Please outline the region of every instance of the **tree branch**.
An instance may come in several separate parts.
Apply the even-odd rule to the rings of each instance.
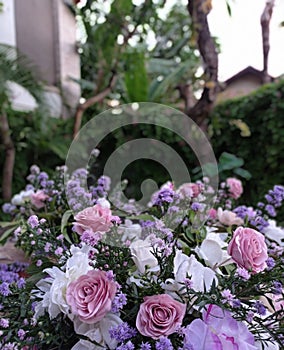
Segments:
[[[85,102],[78,105],[75,116],[75,120],[74,127],[73,136],[75,139],[75,137],[79,131],[81,126],[83,114],[85,110],[94,105],[100,102],[106,98],[112,90],[117,80],[117,76],[116,73],[113,73],[110,79],[108,86],[102,91],[96,95],[91,97],[85,101]]]
[[[14,167],[15,157],[15,149],[13,141],[10,134],[11,134],[8,119],[6,114],[4,110],[0,116],[0,129],[2,141],[5,149],[5,157],[2,176],[2,192],[4,201],[10,201],[12,194],[12,183]]]

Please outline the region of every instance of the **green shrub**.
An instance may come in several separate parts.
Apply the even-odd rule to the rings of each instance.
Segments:
[[[246,200],[252,204],[276,184],[284,184],[284,94],[284,81],[279,82],[266,85],[249,95],[241,98],[230,100],[216,106],[212,114],[210,129],[213,135],[211,141],[217,158],[223,151],[228,152],[244,159],[246,169],[250,172],[252,176],[251,180],[246,183],[245,190],[245,194]]]

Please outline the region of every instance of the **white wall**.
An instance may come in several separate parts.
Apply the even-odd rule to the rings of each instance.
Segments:
[[[14,4],[14,0],[2,0],[4,6],[3,7],[3,12],[0,12],[0,44],[6,44],[12,46],[16,46],[16,32],[15,23]]]

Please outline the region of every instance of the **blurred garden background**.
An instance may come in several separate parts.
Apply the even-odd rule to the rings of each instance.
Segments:
[[[252,47],[256,40],[261,50],[255,53],[262,67],[255,67],[252,62],[243,60],[247,51],[232,41],[232,47],[222,46],[222,40],[214,33],[220,31],[215,23],[228,21],[220,10],[221,1],[227,17],[233,19],[237,14],[237,5],[247,1],[241,0],[154,0],[75,1],[69,0],[1,0],[0,5],[0,126],[1,204],[7,201],[24,187],[25,179],[32,164],[37,164],[43,170],[49,173],[58,165],[64,164],[70,144],[81,127],[96,115],[106,110],[126,103],[155,102],[176,108],[192,118],[207,134],[213,146],[219,165],[220,178],[224,179],[232,174],[243,181],[245,188],[244,200],[252,205],[274,185],[284,183],[284,81],[281,75],[281,60],[277,75],[270,65],[270,52],[283,43],[273,41],[272,22],[280,33],[284,32],[281,21],[273,22],[275,15],[282,7],[281,1],[258,1],[258,11],[253,11],[253,7],[243,8],[243,16],[258,22],[259,36],[250,38]],[[93,170],[101,173],[109,154],[126,140],[144,137],[159,139],[174,148],[187,163],[194,180],[200,176],[198,164],[178,136],[157,126],[144,126],[133,129],[122,128],[105,139],[100,146],[99,167]],[[143,160],[134,162],[125,171],[125,177],[136,184],[151,176],[160,184],[168,180],[169,174],[156,162]],[[235,61],[247,62],[237,72],[235,63],[218,59],[226,50],[237,50]],[[239,20],[240,36],[247,32]],[[130,185],[129,195],[139,197],[139,193],[132,192]]]

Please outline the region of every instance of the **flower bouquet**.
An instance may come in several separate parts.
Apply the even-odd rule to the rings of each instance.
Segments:
[[[107,176],[92,179],[87,192],[82,184],[89,175],[85,169],[78,169],[64,182],[64,167],[57,168],[51,178],[34,165],[27,179],[29,183],[25,189],[3,206],[3,211],[12,216],[8,228],[2,236],[2,240],[8,239],[26,254],[27,261],[1,265],[0,278],[0,349],[61,349],[84,350],[114,349],[121,350],[155,350],[284,349],[283,252],[284,232],[273,219],[284,198],[284,186],[275,186],[255,208],[236,204],[242,193],[242,183],[233,177],[220,184],[217,194],[213,192],[208,179],[175,187],[173,183],[166,183],[153,195],[146,209],[141,209],[134,199],[122,204],[118,195],[109,200],[110,180]],[[210,204],[205,199],[211,197]]]

